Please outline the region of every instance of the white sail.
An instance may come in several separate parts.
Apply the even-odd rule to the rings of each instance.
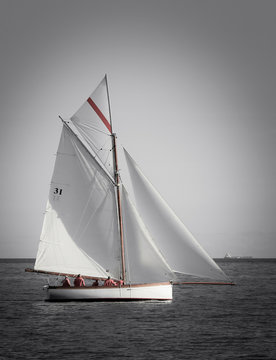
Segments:
[[[36,258],[34,269],[41,271],[73,274],[77,274],[79,273],[91,276],[100,277],[106,277],[107,275],[104,269],[79,248],[72,240],[57,213],[48,201],[47,203],[46,212],[44,220],[44,224],[41,235],[38,252]]]
[[[125,149],[125,154],[133,186],[136,201],[139,212],[154,241],[166,259],[169,265],[174,271],[186,274],[202,277],[206,277],[218,280],[229,280],[224,273],[202,248],[191,234],[143,174]]]
[[[151,238],[137,211],[131,202],[124,187],[122,187],[122,209],[123,219],[124,239],[126,263],[126,273],[127,283],[146,283],[159,282],[171,280],[174,276],[171,269],[154,243]]]
[[[49,286],[46,291],[49,300],[172,300],[172,284],[167,281],[174,279],[177,272],[215,279],[229,279],[201,247],[141,172],[131,157],[125,152],[137,202],[139,213],[130,200],[127,192],[120,181],[116,147],[116,136],[112,132],[107,83],[106,76],[96,89],[69,121],[64,121],[50,188],[46,211],[34,270],[40,272],[56,273],[73,275],[80,274],[89,277],[123,279],[123,283],[116,286],[92,286],[68,288],[57,286]]]
[[[114,177],[114,168],[112,150],[113,147],[111,135],[112,132],[108,100],[107,84],[106,77],[104,78],[92,94],[88,98],[75,114],[71,118],[71,120],[74,125],[83,138],[91,148],[98,160],[105,168],[112,177]]]
[[[80,273],[91,276],[100,277],[105,277],[109,275],[115,278],[120,278],[120,261],[119,236],[115,193],[113,184],[102,169],[67,125],[64,125],[60,141],[51,184],[48,203],[43,226],[39,248],[35,265],[35,270],[51,271],[69,273]]]

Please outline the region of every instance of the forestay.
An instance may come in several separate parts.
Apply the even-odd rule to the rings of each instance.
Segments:
[[[198,243],[193,236],[175,214],[143,174],[125,149],[125,154],[129,170],[139,214],[140,214],[155,243],[160,250],[170,266],[174,271],[186,274],[202,277],[206,277],[218,280],[228,280],[228,278]]]

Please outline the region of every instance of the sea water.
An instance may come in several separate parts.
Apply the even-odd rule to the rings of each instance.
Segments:
[[[237,260],[233,261],[219,260],[218,263],[237,285],[235,286],[180,285],[174,287],[174,300],[170,302],[71,302],[65,303],[45,302],[43,287],[47,282],[47,276],[31,273],[25,273],[24,268],[33,266],[33,260],[0,260],[1,283],[0,288],[0,359],[118,359],[224,359],[276,359],[276,260]]]

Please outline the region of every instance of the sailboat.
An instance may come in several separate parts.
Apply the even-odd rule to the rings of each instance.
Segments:
[[[107,77],[106,75],[95,90],[72,117],[66,121],[61,118],[62,128],[39,245],[34,268],[25,270],[52,275],[75,277],[80,273],[85,279],[86,283],[92,279],[97,279],[102,282],[110,277],[115,281],[116,286],[94,285],[80,287],[46,286],[48,300],[164,300],[173,300],[173,286],[177,273],[186,274],[226,282],[230,280],[210,257],[176,215],[145,176],[128,152],[124,151],[136,201],[135,206],[122,181],[118,167],[117,138],[112,125]]]

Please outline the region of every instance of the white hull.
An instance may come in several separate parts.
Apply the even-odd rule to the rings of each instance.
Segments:
[[[125,285],[118,287],[109,287],[105,286],[93,287],[83,287],[77,288],[73,287],[69,288],[59,287],[47,287],[47,300],[52,301],[78,301],[82,300],[87,301],[120,301],[129,300],[133,301],[138,300],[172,300],[172,284],[168,283],[156,283],[158,284]]]

